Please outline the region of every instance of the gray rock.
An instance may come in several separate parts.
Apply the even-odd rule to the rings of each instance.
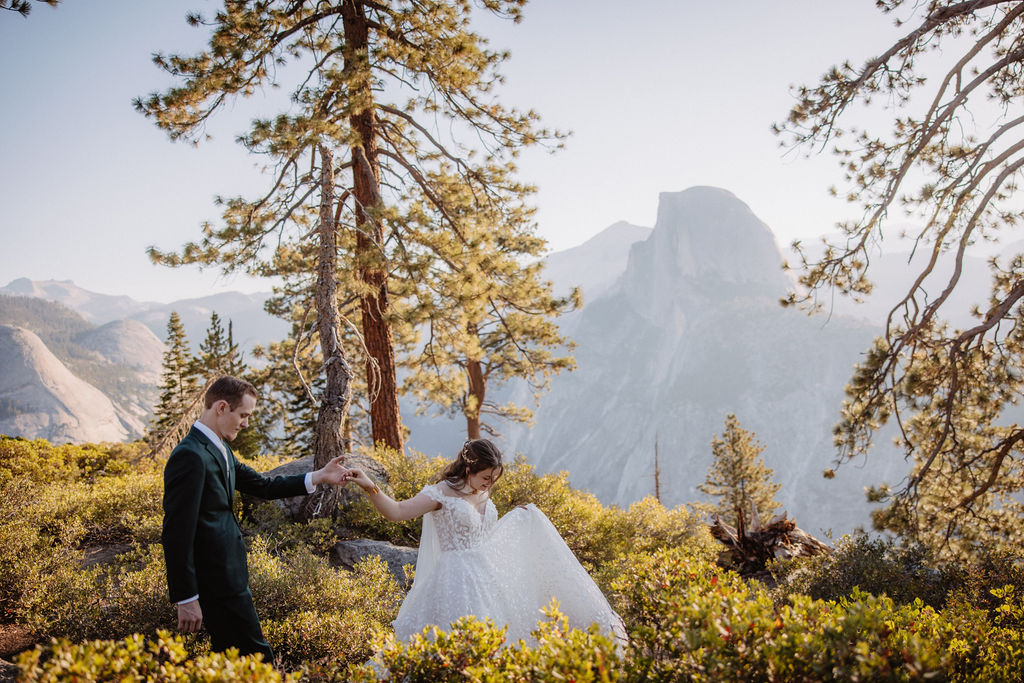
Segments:
[[[648,238],[632,244],[626,266],[617,282],[587,302],[572,327],[578,370],[554,377],[531,426],[503,425],[503,447],[509,455],[520,452],[542,472],[568,471],[573,485],[591,491],[605,503],[628,504],[654,492],[654,440],[659,447],[662,501],[670,505],[701,500],[698,489],[712,461],[711,439],[723,430],[726,414],[732,413],[767,446],[763,458],[782,487],[777,498],[784,508],[806,521],[811,532],[830,527],[841,533],[870,524],[863,489],[867,484],[899,480],[907,467],[885,433],[880,435],[867,467],[841,467],[835,480],[825,480],[821,474],[835,458],[832,433],[852,370],[879,330],[871,324],[837,316],[828,320],[778,306],[778,300],[792,284],[780,266],[783,260],[770,230],[736,196],[716,188],[700,187],[661,195],[657,223]],[[494,391],[492,401],[530,405],[529,388],[511,381],[508,389]]]
[[[418,552],[417,548],[395,545],[389,542],[366,539],[357,539],[346,541],[340,541],[332,550],[332,559],[338,564],[351,569],[359,561],[369,556],[379,556],[387,563],[389,571],[401,585],[405,584],[406,578],[403,566],[408,565],[415,565]]]
[[[144,424],[126,413],[98,389],[74,375],[46,346],[34,332],[16,326],[0,325],[0,398],[3,408],[0,412],[0,433],[32,439],[44,438],[56,444],[89,442],[124,441],[143,430]]]

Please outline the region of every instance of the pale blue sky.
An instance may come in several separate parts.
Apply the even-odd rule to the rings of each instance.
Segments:
[[[870,0],[534,0],[520,25],[488,19],[479,24],[494,46],[511,50],[503,102],[540,111],[549,126],[574,131],[564,151],[554,155],[530,152],[520,160],[522,178],[537,184],[538,227],[554,251],[577,245],[618,219],[653,226],[659,192],[681,190],[694,185],[715,185],[731,190],[774,230],[780,243],[827,232],[848,208],[827,196],[826,188],[840,177],[833,159],[784,155],[769,127],[788,113],[791,84],[814,82],[830,65],[847,58],[859,62],[886,47],[897,32]],[[267,284],[186,269],[152,267],[144,252],[151,243],[169,250],[199,236],[200,222],[219,218],[213,195],[257,194],[266,183],[233,136],[244,129],[249,116],[243,107],[218,118],[211,127],[216,139],[197,148],[173,142],[130,106],[133,97],[166,87],[170,82],[150,61],[151,52],[188,52],[204,45],[205,32],[186,26],[183,15],[190,9],[211,11],[217,4],[201,0],[67,0],[56,10],[38,5],[27,20],[6,12],[0,18],[0,92],[4,93],[0,116],[0,286],[17,277],[69,279],[90,290],[162,302],[229,289],[268,290]]]

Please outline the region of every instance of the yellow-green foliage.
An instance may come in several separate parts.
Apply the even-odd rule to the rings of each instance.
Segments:
[[[501,628],[470,618],[407,643],[396,642],[390,629],[404,593],[380,559],[363,560],[352,572],[333,568],[323,554],[334,534],[326,522],[295,526],[269,505],[253,509],[249,523],[251,586],[265,632],[284,669],[310,681],[375,680],[385,669],[395,681],[739,681],[920,680],[1003,681],[1024,679],[1024,604],[1017,559],[994,555],[973,565],[933,571],[922,556],[881,543],[843,543],[835,557],[795,564],[787,588],[772,593],[712,564],[714,549],[704,530],[684,507],[668,510],[650,498],[624,509],[602,506],[592,495],[569,488],[565,475],[539,475],[522,460],[511,462],[493,494],[500,513],[525,502],[535,502],[553,521],[579,556],[595,568],[595,575],[626,622],[630,643],[619,646],[596,632],[571,631],[555,611],[539,625],[532,642],[510,647]],[[21,656],[22,678],[28,681],[79,679],[279,680],[279,674],[255,660],[208,654],[205,637],[170,638],[160,630],[175,625],[174,608],[167,601],[162,549],[156,541],[160,522],[160,469],[110,454],[102,469],[83,467],[53,450],[25,441],[7,449],[7,484],[0,484],[0,622],[25,625],[39,637],[58,636],[82,643],[56,642]],[[377,455],[391,469],[394,495],[407,498],[433,479],[444,460],[382,452]],[[377,538],[418,536],[419,523],[388,526],[366,507],[354,513]],[[114,542],[132,548],[107,564],[85,567],[82,561],[94,544]],[[15,450],[27,458],[43,453],[53,461],[37,470],[10,457]],[[797,585],[831,587],[833,599],[816,599],[794,589]],[[895,600],[861,591],[858,582],[895,593]],[[127,465],[120,475],[98,474],[117,470],[118,458]],[[256,466],[264,470],[276,462],[263,458]]]
[[[118,637],[133,633],[154,634],[158,629],[172,627],[175,623],[175,613],[167,598],[166,577],[162,549],[157,543],[136,549],[119,557],[117,561],[107,566],[84,568],[74,561],[61,563],[39,578],[38,583],[22,596],[20,607],[21,621],[41,635],[54,636],[76,640]]]
[[[133,635],[121,641],[94,641],[75,644],[64,640],[54,641],[48,646],[41,646],[20,655],[17,660],[20,670],[19,680],[28,683],[57,683],[63,681],[122,681],[149,680],[167,683],[205,681],[211,683],[245,680],[254,683],[266,683],[299,680],[295,675],[283,675],[261,659],[262,655],[240,657],[234,649],[224,653],[210,653],[190,659],[184,641],[161,630],[156,640],[146,641],[141,635]]]
[[[51,447],[47,442],[2,438],[0,444],[7,481],[0,485],[0,617],[6,623],[24,623],[40,635],[75,638],[122,636],[139,629],[152,633],[160,626],[170,626],[162,555],[145,547],[159,538],[161,518],[160,503],[162,485],[159,466],[139,458],[139,448],[136,444],[65,446]],[[84,549],[102,544],[143,544],[116,564],[101,568],[83,568]]]
[[[531,642],[506,647],[505,629],[496,627],[490,620],[482,621],[470,616],[460,619],[447,630],[429,628],[406,643],[398,641],[390,634],[380,636],[374,644],[375,656],[373,661],[350,668],[348,680],[365,683],[385,679],[415,683],[478,681],[482,683],[522,683],[548,681],[573,681],[580,683],[619,681],[622,676],[622,664],[614,641],[593,628],[589,631],[569,629],[565,617],[553,607],[545,611],[547,618],[539,623]]]
[[[774,605],[769,594],[756,583],[746,583],[733,574],[674,549],[636,556],[615,583],[632,641],[626,656],[630,680],[679,681],[826,681],[875,680],[910,681],[939,680],[990,681],[1020,680],[1024,673],[1024,642],[1021,631],[1013,626],[1021,611],[1021,601],[1009,589],[995,596],[1000,602],[1000,620],[988,621],[984,612],[963,604],[938,611],[919,602],[898,606],[890,599],[856,591],[836,603],[794,594],[781,606]]]
[[[330,517],[319,518],[305,522],[293,522],[288,512],[281,507],[271,502],[262,502],[249,509],[241,519],[242,529],[245,534],[259,536],[269,551],[276,554],[301,546],[325,556],[339,541],[334,522]]]
[[[139,457],[147,447],[140,442],[129,444],[91,444],[54,446],[44,439],[30,440],[0,435],[0,488],[15,479],[26,478],[39,482],[71,481],[82,478],[92,479],[101,476],[115,476],[126,472],[130,467],[129,463]]]
[[[266,636],[283,662],[291,666],[307,661],[361,661],[370,656],[369,642],[375,631],[388,627],[397,614],[403,593],[381,558],[368,558],[356,564],[353,572],[335,570],[325,560],[301,545],[279,556],[271,554],[262,538],[256,537],[249,556],[250,584]]]
[[[41,490],[36,505],[40,510],[40,518],[44,531],[54,537],[60,538],[65,545],[85,547],[118,543],[151,543],[159,541],[162,522],[162,475],[160,471],[150,468],[141,472],[131,471],[119,477],[105,477],[94,482],[84,481],[66,482],[59,486],[49,486]]]
[[[942,560],[925,546],[862,534],[842,537],[831,554],[787,560],[773,566],[773,572],[778,579],[777,600],[789,594],[805,594],[815,598],[838,599],[850,593],[856,588],[875,594],[885,594],[896,602],[905,604],[917,599],[936,608],[942,608],[952,597],[995,613],[996,604],[990,591],[1011,585],[1024,592],[1024,569],[1021,558],[1004,550],[990,547],[979,547],[966,559]]]

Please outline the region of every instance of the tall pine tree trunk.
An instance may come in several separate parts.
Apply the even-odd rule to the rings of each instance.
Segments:
[[[467,439],[481,439],[480,422],[480,417],[486,389],[486,385],[482,370],[482,363],[478,360],[469,360],[466,366],[469,382],[469,394],[471,407],[466,411],[467,431]]]
[[[394,342],[390,325],[386,318],[389,307],[386,266],[382,253],[384,238],[383,227],[376,218],[368,217],[368,211],[382,204],[379,188],[380,171],[377,156],[376,117],[372,106],[373,97],[368,70],[369,29],[363,7],[354,0],[343,0],[342,11],[344,32],[347,48],[345,69],[364,69],[366,79],[356,80],[358,92],[352,96],[364,98],[367,106],[350,118],[351,127],[358,135],[363,146],[353,148],[354,197],[356,201],[355,215],[358,231],[356,244],[359,274],[368,291],[361,299],[361,312],[364,340],[369,355],[366,365],[367,384],[370,397],[370,414],[373,443],[382,442],[389,447],[402,451],[403,441],[397,395]]]
[[[337,234],[334,216],[334,180],[332,152],[323,145],[318,145],[321,162],[321,198],[319,218],[319,250],[317,262],[317,281],[315,299],[318,317],[318,333],[326,370],[326,383],[318,414],[315,437],[314,469],[322,468],[329,460],[346,452],[342,431],[351,398],[350,368],[339,341],[339,312],[337,302]],[[307,509],[314,516],[324,516],[334,513],[338,491],[332,486],[325,486],[309,501]]]

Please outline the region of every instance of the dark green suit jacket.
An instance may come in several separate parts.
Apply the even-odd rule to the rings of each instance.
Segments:
[[[306,495],[304,475],[268,478],[239,462],[227,446],[229,468],[218,448],[201,432],[193,427],[171,454],[164,471],[164,519],[161,539],[164,549],[170,600],[176,603],[194,596],[220,598],[240,595],[248,589],[248,574],[245,544],[232,506],[234,490],[266,499]]]

